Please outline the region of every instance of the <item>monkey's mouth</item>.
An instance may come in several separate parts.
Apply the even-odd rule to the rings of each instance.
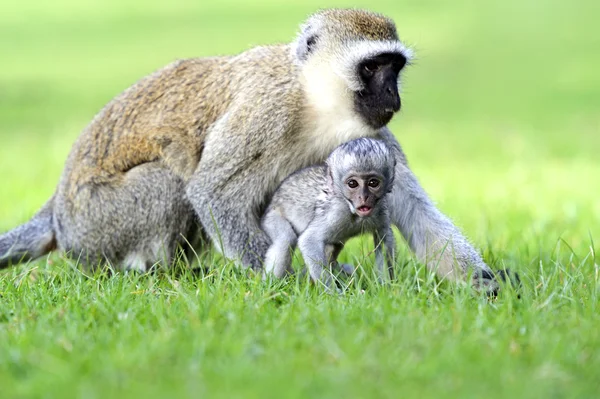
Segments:
[[[356,209],[357,215],[361,217],[365,217],[371,214],[372,210],[372,207],[365,205],[364,205],[357,208]]]

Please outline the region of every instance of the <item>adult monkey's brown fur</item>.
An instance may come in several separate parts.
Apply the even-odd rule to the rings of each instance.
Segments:
[[[138,82],[108,104],[81,134],[70,154],[55,194],[29,222],[0,236],[0,266],[41,256],[56,247],[92,266],[105,259],[115,265],[144,270],[157,261],[171,261],[176,247],[192,242],[199,232],[196,222],[226,256],[258,269],[270,242],[259,226],[260,213],[277,185],[294,170],[322,161],[336,146],[355,137],[380,137],[393,147],[397,156],[396,179],[391,198],[391,217],[419,258],[444,277],[463,279],[471,269],[480,283],[495,285],[491,271],[452,223],[433,206],[407,165],[399,145],[385,126],[400,106],[396,78],[410,54],[399,41],[394,23],[384,16],[361,10],[325,10],[310,16],[293,44],[254,48],[236,56],[183,60],[172,64]]]

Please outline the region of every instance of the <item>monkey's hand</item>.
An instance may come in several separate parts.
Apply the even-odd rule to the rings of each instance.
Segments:
[[[391,221],[400,231],[419,260],[427,265],[428,269],[435,272],[440,278],[465,281],[468,275],[473,275],[473,286],[488,292],[496,292],[498,288],[498,278],[483,260],[480,255],[448,217],[442,214],[431,201],[408,166],[405,156],[398,142],[388,128],[380,130],[380,138],[394,149],[397,162],[395,172],[394,187],[388,198]]]

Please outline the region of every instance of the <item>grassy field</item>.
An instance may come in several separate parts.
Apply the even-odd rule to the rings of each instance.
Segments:
[[[440,284],[419,265],[401,243],[402,271],[397,282],[382,288],[369,282],[372,260],[368,240],[354,240],[341,257],[366,269],[348,283],[348,292],[342,297],[323,295],[302,279],[267,284],[227,265],[213,254],[201,255],[200,263],[213,265],[213,272],[202,277],[189,274],[87,276],[58,255],[0,273],[0,398],[202,397],[310,397],[591,398],[600,396],[600,273],[594,240],[600,241],[600,4],[597,0],[559,1],[356,1],[196,1],[86,0],[29,1],[2,2],[0,17],[0,232],[27,220],[52,193],[70,147],[80,131],[106,102],[140,77],[177,58],[236,53],[258,44],[289,41],[306,15],[321,6],[366,6],[394,17],[402,38],[416,50],[417,60],[404,75],[404,109],[391,126],[404,147],[415,172],[441,209],[456,221],[494,267],[511,267],[522,275],[521,300],[509,290],[492,302],[467,289]]]

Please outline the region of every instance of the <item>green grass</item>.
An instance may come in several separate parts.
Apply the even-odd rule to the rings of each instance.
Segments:
[[[210,275],[179,274],[87,276],[59,254],[0,273],[0,397],[337,397],[514,397],[597,397],[600,393],[600,272],[594,240],[600,241],[600,73],[600,3],[595,0],[563,1],[508,0],[483,2],[335,1],[168,1],[4,1],[0,6],[0,232],[27,220],[52,193],[72,142],[102,105],[137,79],[176,58],[240,52],[256,44],[289,41],[308,12],[327,5],[366,6],[393,16],[403,39],[416,49],[417,59],[404,75],[404,109],[391,126],[403,145],[415,173],[443,211],[453,218],[495,268],[510,267],[520,272],[523,282],[520,299],[509,289],[493,302],[464,288],[438,283],[401,244],[401,272],[397,282],[383,288],[369,282],[372,260],[368,240],[353,240],[341,258],[364,267],[342,297],[324,295],[301,279],[268,284],[233,268],[211,253],[202,255],[199,263],[214,266]]]

